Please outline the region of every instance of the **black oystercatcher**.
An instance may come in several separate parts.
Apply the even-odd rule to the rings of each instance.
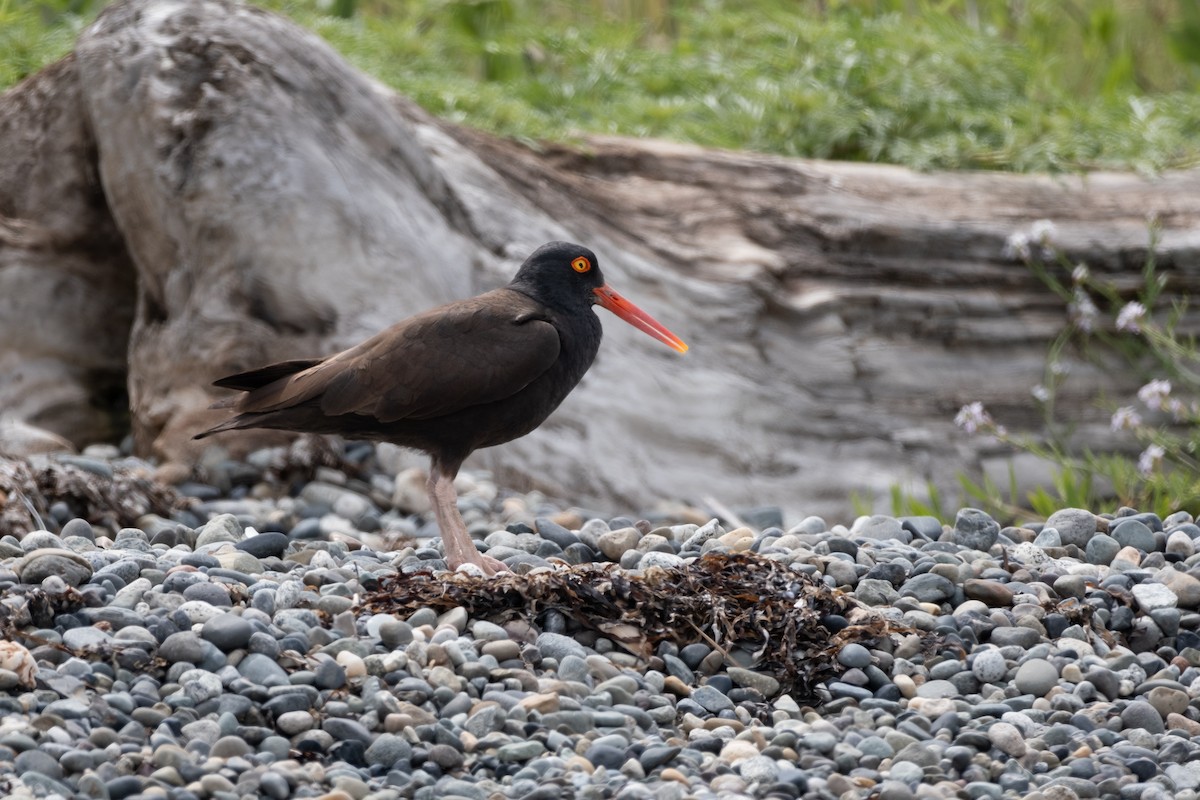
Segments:
[[[597,354],[603,329],[591,307],[596,303],[682,353],[688,348],[678,337],[605,285],[595,254],[581,245],[552,241],[531,254],[508,286],[466,300],[441,306],[400,322],[360,344],[328,358],[282,362],[217,380],[214,385],[244,392],[213,404],[213,408],[231,408],[237,415],[195,437],[200,438],[223,431],[257,427],[330,434],[391,442],[427,452],[432,459],[428,490],[451,569],[473,562],[490,575],[507,567],[477,550],[457,509],[453,481],[463,461],[473,450],[513,440],[537,428],[579,382]]]

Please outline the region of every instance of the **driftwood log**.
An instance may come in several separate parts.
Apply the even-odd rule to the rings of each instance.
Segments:
[[[606,324],[609,339],[584,383],[540,431],[509,445],[476,455],[504,481],[607,509],[641,510],[660,498],[714,497],[733,507],[767,504],[846,519],[852,493],[881,503],[893,484],[953,486],[955,473],[1005,463],[1006,455],[958,434],[950,421],[961,404],[980,399],[1011,429],[1037,423],[1029,388],[1041,380],[1046,346],[1066,321],[1063,305],[1003,249],[1009,233],[1050,218],[1070,255],[1132,288],[1146,253],[1148,213],[1162,224],[1159,260],[1174,292],[1189,292],[1200,279],[1200,173],[1047,177],[976,173],[922,174],[895,167],[796,160],[709,150],[657,141],[589,137],[582,146],[532,148],[441,122],[351,68],[318,37],[277,16],[227,0],[123,0],[107,8],[69,56],[0,96],[0,407],[8,421],[10,451],[114,439],[131,428],[138,450],[180,466],[195,462],[192,434],[210,424],[211,379],[274,360],[322,355],[346,346],[412,312],[501,284],[532,248],[549,239],[579,240],[596,250],[612,283],[688,340],[693,350],[682,359],[625,326]],[[1132,392],[1140,376],[1076,364],[1059,405],[1077,420],[1077,442],[1101,450],[1115,445],[1096,395]],[[277,434],[229,434],[225,447],[248,450]]]

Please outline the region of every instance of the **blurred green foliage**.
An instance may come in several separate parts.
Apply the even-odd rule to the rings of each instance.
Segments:
[[[995,168],[1025,171],[1118,167],[1153,171],[1200,162],[1200,7],[1195,0],[746,0],[742,2],[643,0],[265,0],[259,4],[281,11],[326,38],[354,63],[410,96],[434,113],[498,133],[528,139],[567,139],[579,131],[661,137],[704,145],[801,156],[901,163],[920,168]],[[9,85],[68,50],[76,31],[101,3],[96,0],[0,0],[0,86]]]

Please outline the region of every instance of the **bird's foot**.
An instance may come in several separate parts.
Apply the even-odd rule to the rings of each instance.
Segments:
[[[466,554],[462,558],[452,557],[447,559],[448,566],[454,571],[459,571],[464,565],[471,565],[479,569],[486,576],[493,576],[499,573],[510,571],[507,565],[495,558],[481,553],[473,548],[474,553]]]

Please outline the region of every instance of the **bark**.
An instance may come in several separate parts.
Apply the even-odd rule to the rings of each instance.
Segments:
[[[322,355],[344,347],[415,311],[502,284],[530,250],[550,238],[580,241],[596,250],[613,285],[681,335],[693,348],[684,358],[611,319],[599,359],[579,388],[541,429],[519,441],[475,455],[505,481],[607,509],[644,510],[659,498],[716,498],[733,507],[767,504],[844,519],[852,493],[879,501],[895,483],[953,485],[956,472],[1007,463],[989,444],[957,435],[950,420],[963,403],[981,399],[1010,429],[1038,423],[1028,389],[1042,379],[1047,344],[1065,324],[1064,305],[1003,251],[1007,235],[1039,218],[1052,219],[1068,252],[1128,288],[1135,286],[1146,253],[1148,213],[1163,226],[1158,259],[1173,292],[1191,292],[1200,273],[1200,172],[1150,178],[1120,174],[1051,177],[976,173],[922,174],[895,167],[796,160],[708,150],[658,141],[590,137],[581,147],[521,145],[441,122],[348,67],[323,41],[282,18],[225,0],[126,0],[110,6],[80,39],[74,56],[0,97],[0,149],[18,156],[0,162],[0,298],[17,289],[32,299],[0,314],[0,350],[9,372],[41,377],[0,380],[0,402],[19,419],[81,443],[114,437],[113,414],[88,415],[99,373],[126,375],[133,436],[139,451],[185,466],[198,457],[190,436],[211,422],[212,378],[276,360]],[[1076,442],[1102,450],[1116,445],[1095,397],[1132,392],[1141,376],[1074,361],[1062,406],[1077,424]],[[244,450],[274,435],[245,432],[226,440]]]

